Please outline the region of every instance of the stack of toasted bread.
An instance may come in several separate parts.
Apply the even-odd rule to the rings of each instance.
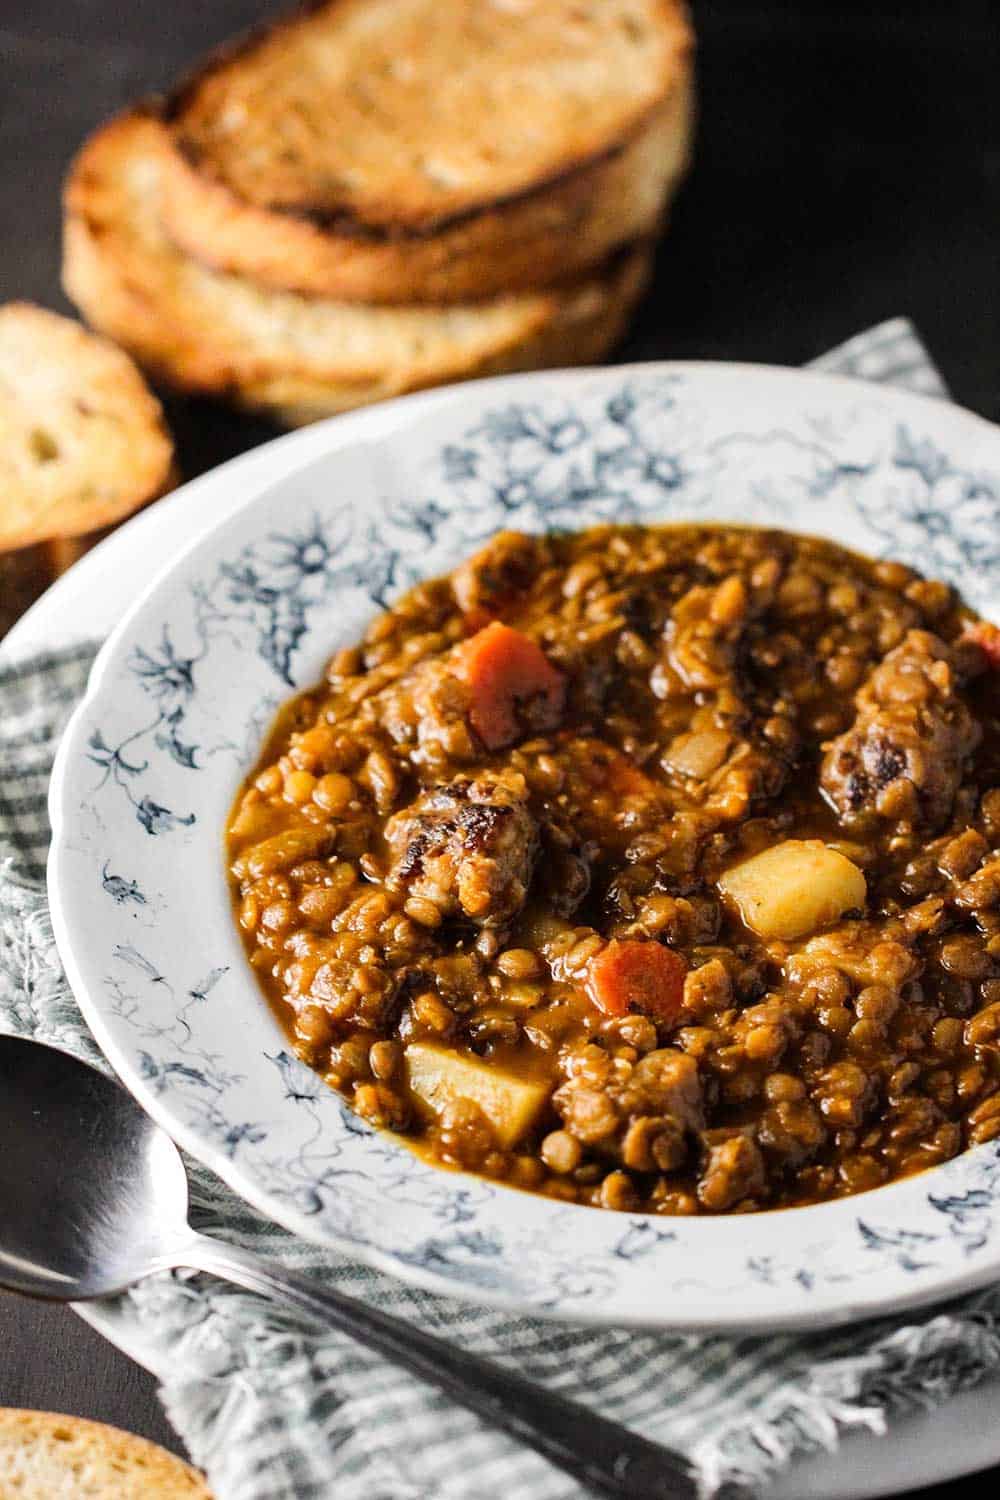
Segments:
[[[259,31],[212,58],[166,99],[116,118],[87,142],[73,165],[66,188],[64,282],[90,323],[125,347],[162,380],[181,389],[227,396],[294,424],[385,397],[460,378],[600,359],[619,337],[647,279],[653,241],[688,159],[692,112],[692,37],[683,0],[314,0],[294,16]]]

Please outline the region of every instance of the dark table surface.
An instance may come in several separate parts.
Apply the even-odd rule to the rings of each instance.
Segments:
[[[801,363],[867,325],[902,312],[914,319],[958,401],[994,419],[1000,418],[1000,4],[995,0],[727,0],[694,0],[701,45],[702,118],[696,168],[677,205],[653,286],[621,358],[694,357]],[[89,129],[135,96],[161,88],[204,49],[277,8],[262,0],[0,0],[0,301],[22,296],[65,309],[59,288],[59,184],[70,155]],[[0,1298],[0,1404],[55,1409],[107,1420],[179,1448],[156,1402],[154,1381],[67,1311]],[[189,477],[272,434],[268,426],[193,400],[169,403],[184,472]],[[982,1481],[970,1480],[922,1492],[936,1500],[970,1500]]]

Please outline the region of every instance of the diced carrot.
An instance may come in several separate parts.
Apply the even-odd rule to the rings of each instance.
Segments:
[[[613,757],[604,763],[602,785],[617,797],[624,797],[657,794],[660,790],[652,779],[625,755],[616,752]]]
[[[589,962],[585,987],[590,1000],[606,1015],[617,1017],[638,1010],[660,1022],[668,1023],[677,1019],[681,1009],[687,964],[680,955],[655,941],[613,940]]]
[[[995,669],[1000,669],[1000,627],[985,621],[978,621],[975,625],[969,626],[966,631],[966,636],[978,644],[984,653],[990,666]]]
[[[606,742],[567,730],[556,737],[558,741],[574,746],[574,765],[572,773],[581,783],[582,787],[610,793],[617,798],[646,794],[653,795],[665,791],[629,757]]]
[[[565,702],[565,680],[563,674],[553,667],[537,643],[525,634],[495,620],[462,644],[456,652],[456,671],[471,691],[469,717],[473,728],[488,750],[495,750],[511,743],[527,729],[536,732],[556,727]],[[526,709],[529,715],[527,724],[521,722]]]

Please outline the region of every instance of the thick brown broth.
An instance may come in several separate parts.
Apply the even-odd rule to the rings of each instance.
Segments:
[[[300,1054],[374,1124],[400,1131],[432,1159],[580,1203],[665,1214],[753,1210],[836,1198],[933,1165],[1000,1131],[1000,635],[972,617],[947,586],[815,539],[734,527],[607,527],[537,539],[504,532],[449,577],[420,585],[372,623],[361,645],[336,654],[323,684],[283,708],[234,810],[227,837],[239,918],[250,959]]]

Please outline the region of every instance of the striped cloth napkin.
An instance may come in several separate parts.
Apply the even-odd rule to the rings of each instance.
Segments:
[[[1000,1288],[939,1309],[826,1334],[766,1339],[685,1337],[576,1327],[526,1319],[432,1296],[297,1240],[258,1216],[208,1172],[190,1162],[196,1226],[272,1256],[517,1369],[694,1457],[707,1497],[726,1480],[758,1487],[794,1457],[835,1445],[839,1434],[854,1428],[883,1432],[895,1416],[946,1398],[1000,1367]],[[167,1412],[220,1500],[470,1500],[509,1494],[524,1500],[583,1500],[576,1484],[410,1377],[337,1334],[319,1334],[296,1315],[202,1276],[174,1274],[151,1279],[115,1302],[87,1309],[89,1319],[158,1375]],[[0,1028],[39,1037],[105,1065],[73,1002],[54,946],[43,884],[46,785],[57,735],[85,683],[92,652],[79,648],[0,671]],[[816,367],[944,396],[948,393],[909,323],[894,319],[817,361]]]

